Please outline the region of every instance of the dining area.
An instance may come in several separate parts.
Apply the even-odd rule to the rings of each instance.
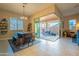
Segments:
[[[27,32],[16,32],[12,37],[12,39],[8,40],[10,44],[11,48],[12,46],[13,52],[14,52],[18,51],[22,49],[33,45],[34,40],[33,37],[33,33]]]

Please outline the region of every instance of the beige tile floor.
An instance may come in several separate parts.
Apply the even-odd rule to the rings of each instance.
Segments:
[[[8,45],[8,44],[6,40],[0,40],[0,56],[8,55],[7,54],[8,48],[7,49]]]
[[[11,47],[10,46],[8,42],[8,40],[0,40],[0,56],[10,56],[14,55],[14,54]]]
[[[28,48],[26,48],[15,53],[13,53],[11,48],[10,45],[9,45],[7,40],[1,41],[0,42],[0,53],[3,53],[1,52],[6,53],[4,52],[8,53],[8,55],[22,56],[79,56],[79,46],[76,44],[71,42],[73,41],[69,38],[62,38],[60,39],[56,40],[58,41],[53,42],[41,39],[39,39],[41,42]]]
[[[73,43],[72,42],[70,38],[65,38],[67,39],[63,38],[65,39],[62,38],[60,39],[58,39],[58,40],[54,42],[48,41],[41,39],[40,38],[41,42],[28,48],[22,50],[15,53],[14,55],[19,56],[79,56],[79,46],[77,44]]]

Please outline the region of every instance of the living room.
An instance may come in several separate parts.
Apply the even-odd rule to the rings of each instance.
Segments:
[[[31,56],[35,55],[40,56],[45,55],[43,56],[50,55],[48,56],[53,55],[51,56],[55,55],[79,55],[75,52],[77,52],[79,48],[78,46],[79,42],[77,39],[79,38],[75,36],[78,36],[78,32],[79,26],[78,21],[79,23],[78,18],[79,18],[78,9],[78,4],[79,6],[78,2],[77,4],[74,3],[73,5],[72,3],[68,4],[58,3],[60,4],[48,3],[10,3],[12,4],[8,3],[3,3],[1,4],[0,5],[0,18],[1,16],[0,25],[0,45],[1,43],[0,49],[1,47],[0,53],[3,53],[1,54],[0,55],[11,55],[9,56],[13,55],[18,56],[19,54],[19,56],[23,55],[24,56],[31,55]],[[68,50],[72,48],[75,53],[73,54],[72,54],[72,50]],[[65,50],[63,49],[66,48]],[[64,7],[65,5],[65,9]],[[71,6],[68,6],[69,5]]]

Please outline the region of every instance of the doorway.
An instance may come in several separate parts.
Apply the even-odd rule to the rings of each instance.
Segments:
[[[40,19],[38,18],[36,19],[35,20],[35,38],[40,38]]]
[[[59,19],[58,19],[56,15],[52,14],[54,15],[49,15],[42,17],[39,18],[35,20],[35,37],[38,38],[51,41],[55,41],[59,38],[60,32],[59,34],[60,28],[60,23],[61,23]],[[53,16],[53,17],[52,18],[52,16]]]
[[[60,24],[60,21],[59,20],[55,20],[53,21],[41,22],[40,23],[40,38],[47,40],[54,41],[58,39],[59,37]]]

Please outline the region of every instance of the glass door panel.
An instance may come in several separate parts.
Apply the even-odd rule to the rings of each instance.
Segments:
[[[40,25],[39,18],[36,22],[35,20],[35,37],[38,38],[40,37]]]
[[[46,26],[46,22],[40,22],[40,37],[43,37],[45,34],[46,29],[47,31]]]

